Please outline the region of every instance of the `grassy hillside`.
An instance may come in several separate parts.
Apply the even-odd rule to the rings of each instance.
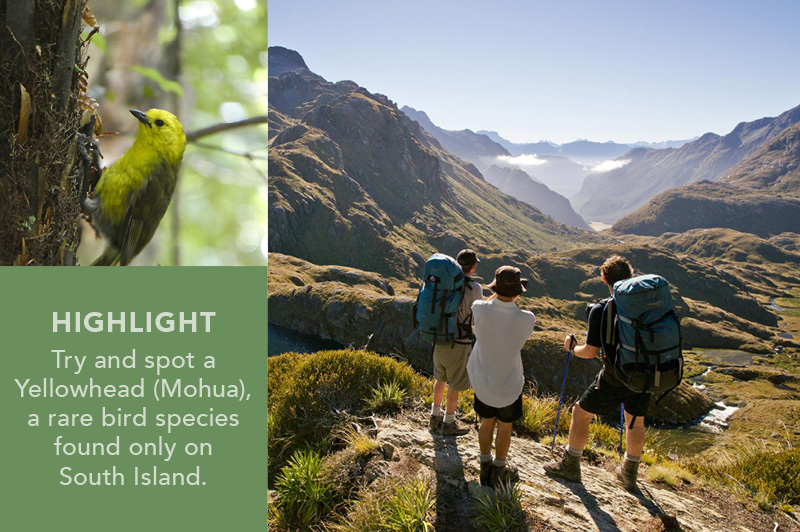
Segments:
[[[652,198],[648,204],[619,220],[612,226],[613,232],[657,236],[667,232],[680,233],[693,229],[723,227],[767,237],[785,232],[800,232],[800,198],[777,195],[769,190],[754,190],[726,183],[702,182],[670,190]]]

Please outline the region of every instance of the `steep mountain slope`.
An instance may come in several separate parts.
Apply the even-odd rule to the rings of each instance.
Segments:
[[[434,137],[446,150],[460,158],[472,163],[481,168],[482,164],[481,159],[485,157],[495,157],[501,155],[511,155],[505,148],[485,135],[475,133],[468,129],[457,131],[444,130],[433,123],[425,112],[417,110],[408,106],[403,106],[400,110],[411,119],[418,122],[423,129]]]
[[[716,181],[724,177],[729,169],[756,151],[765,143],[775,138],[800,121],[800,105],[774,118],[764,118],[751,122],[741,123],[725,136],[708,133],[678,149],[655,150],[640,148],[634,149],[617,159],[624,166],[602,173],[587,175],[582,190],[573,198],[576,209],[587,220],[612,223],[641,206],[658,193],[697,181],[704,180]]]
[[[582,186],[585,176],[591,173],[589,168],[574,162],[566,157],[551,155],[524,155],[509,158],[497,157],[495,164],[502,167],[519,168],[548,186],[552,190],[567,198],[571,197],[579,191]]]
[[[372,94],[350,81],[331,83],[306,69],[294,68],[269,78],[270,108],[270,131],[269,250],[300,257],[316,263],[349,265],[389,275],[404,276],[419,271],[428,255],[436,250],[452,254],[467,245],[484,254],[493,250],[521,248],[535,250],[566,249],[597,238],[588,232],[564,226],[538,210],[504,194],[485,182],[475,167],[453,156],[383,95]],[[274,61],[286,63],[289,50],[270,47],[269,54]]]
[[[545,185],[532,179],[529,175],[521,170],[493,165],[483,171],[486,181],[495,186],[503,192],[538,208],[544,213],[563,223],[577,227],[589,229],[588,225],[572,208],[568,199],[551,190]]]
[[[800,232],[800,124],[795,124],[765,143],[754,153],[729,170],[718,183],[702,182],[674,189],[656,196],[645,206],[615,223],[613,229],[620,232],[647,235],[659,235],[665,232],[681,232],[696,228],[725,227],[766,237],[786,232]]]
[[[764,144],[754,154],[732,168],[720,181],[757,190],[768,189],[775,194],[788,194],[800,198],[800,122]]]
[[[589,227],[581,217],[574,212],[568,200],[525,172],[516,168],[500,168],[494,165],[500,156],[511,156],[504,148],[484,135],[474,133],[470,130],[454,131],[445,130],[432,123],[426,113],[404,106],[401,110],[410,118],[418,122],[426,132],[430,133],[446,149],[457,156],[473,164],[478,168],[489,183],[498,187],[501,191],[535,207],[560,222],[577,227],[589,229]]]

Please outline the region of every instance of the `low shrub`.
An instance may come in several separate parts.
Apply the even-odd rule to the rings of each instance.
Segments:
[[[362,412],[369,399],[373,397],[373,390],[385,383],[390,383],[409,398],[420,394],[427,380],[417,374],[409,365],[378,354],[364,351],[338,350],[321,352],[300,356],[292,354],[270,357],[268,378],[269,394],[268,413],[270,421],[268,451],[268,461],[271,471],[279,469],[294,452],[302,447],[320,451],[329,451],[329,438],[332,432],[343,427],[349,418]]]

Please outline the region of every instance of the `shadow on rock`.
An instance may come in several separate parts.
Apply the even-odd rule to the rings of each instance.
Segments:
[[[581,499],[584,506],[590,515],[598,530],[605,532],[622,532],[613,517],[601,508],[595,496],[586,489],[583,484],[570,482],[560,479],[553,479],[568,488],[574,494]]]
[[[449,530],[470,531],[475,530],[474,516],[474,501],[467,494],[467,483],[464,473],[464,464],[459,451],[456,438],[433,434],[435,448],[434,463],[434,468],[436,472],[436,503],[437,530]]]

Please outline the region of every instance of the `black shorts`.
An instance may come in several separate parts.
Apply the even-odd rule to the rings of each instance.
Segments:
[[[474,396],[474,411],[482,418],[487,419],[497,417],[498,420],[507,423],[512,423],[522,417],[523,413],[522,400],[522,393],[515,402],[502,408],[498,408],[487,405],[480,401],[477,395]]]
[[[651,397],[650,393],[636,393],[631,391],[623,385],[604,375],[602,370],[595,380],[579,399],[578,403],[583,410],[596,415],[603,415],[612,413],[622,402],[626,412],[633,416],[644,417],[647,413]]]

